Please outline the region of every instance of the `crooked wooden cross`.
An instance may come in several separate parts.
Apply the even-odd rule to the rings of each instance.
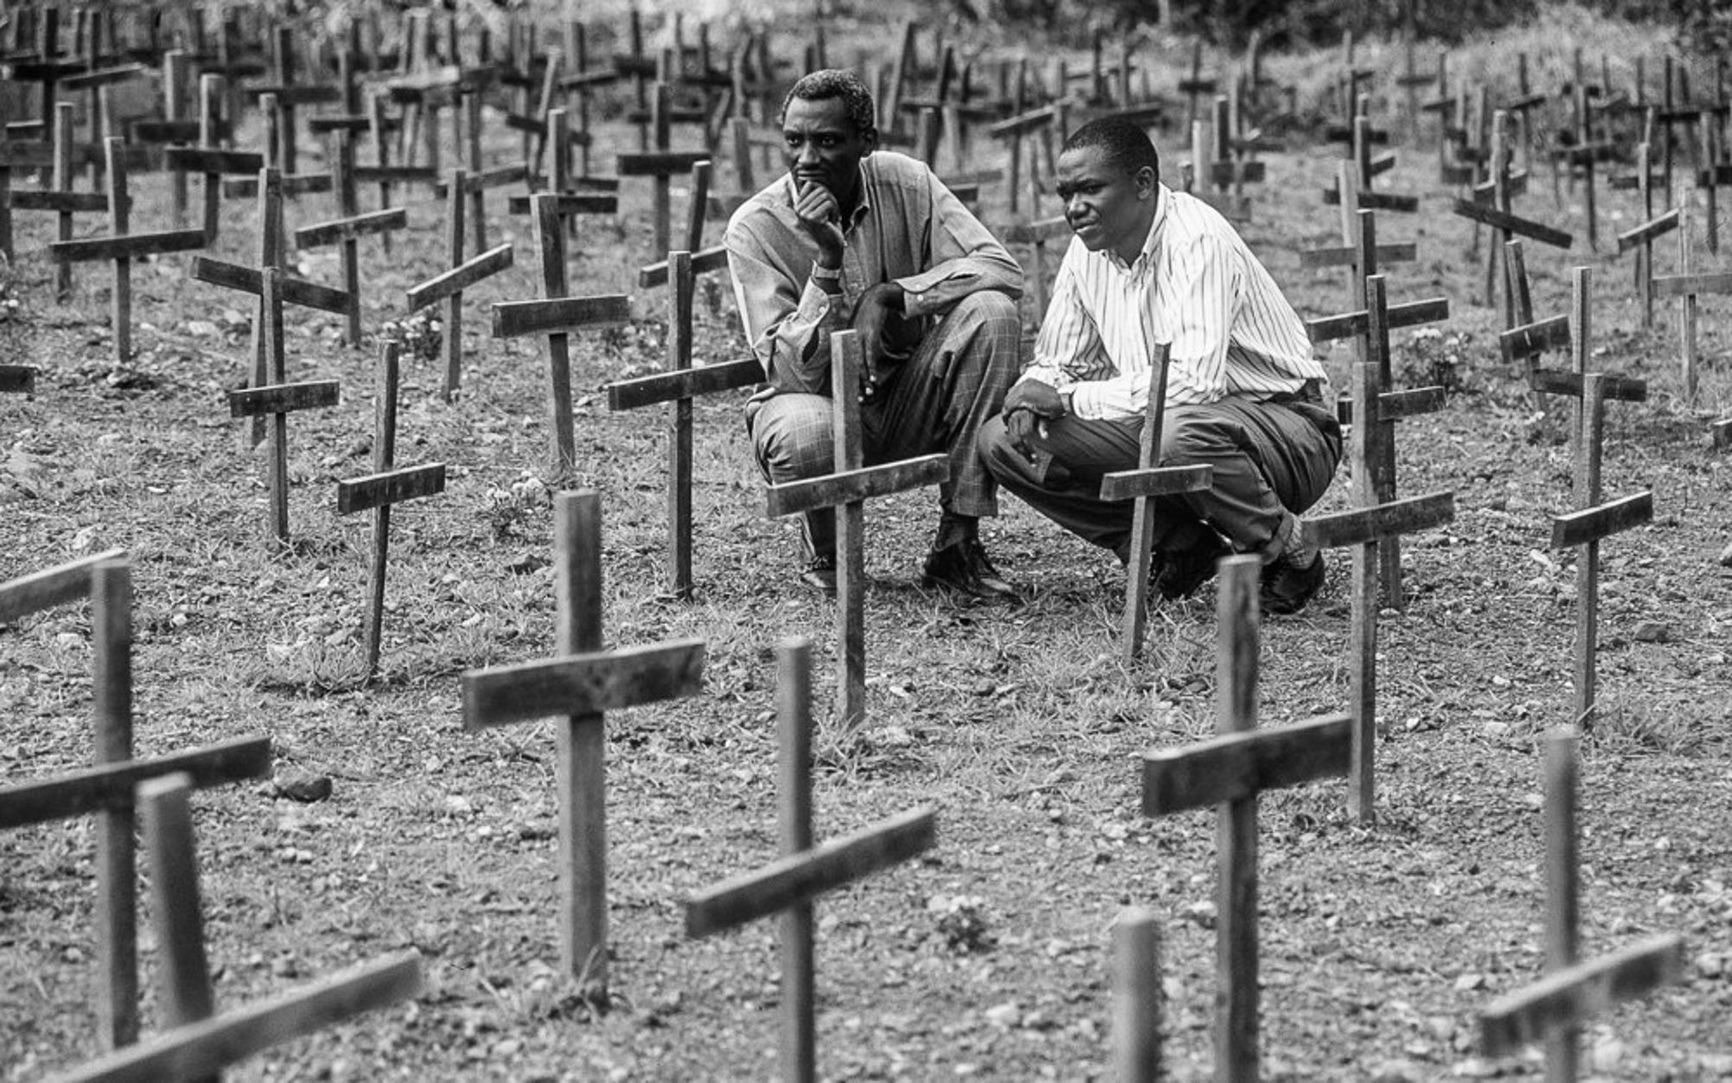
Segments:
[[[332,186],[337,195],[339,218],[298,228],[293,235],[297,248],[310,249],[338,243],[343,284],[341,288],[347,300],[345,315],[345,341],[352,349],[361,346],[361,282],[358,246],[360,238],[407,227],[407,212],[402,206],[363,213],[359,210],[352,133],[344,128],[332,133]]]
[[[1389,335],[1392,330],[1446,319],[1450,313],[1447,298],[1437,298],[1388,306],[1383,276],[1373,275],[1365,278],[1365,309],[1306,322],[1307,332],[1312,342],[1357,339],[1355,369],[1370,365],[1376,368],[1375,392],[1379,398],[1378,417],[1367,424],[1365,455],[1369,472],[1364,481],[1355,475],[1355,486],[1368,485],[1378,505],[1392,503],[1396,498],[1394,422],[1403,417],[1434,412],[1444,405],[1444,389],[1433,386],[1398,392],[1389,387],[1393,383]],[[1392,535],[1377,547],[1380,564],[1379,580],[1384,604],[1399,609],[1403,603],[1398,542]],[[1374,219],[1370,212],[1359,212],[1358,266],[1373,266],[1376,248]],[[1355,429],[1363,423],[1355,419]]]
[[[865,719],[864,542],[864,501],[895,492],[945,482],[950,475],[946,455],[934,454],[869,467],[865,467],[859,397],[853,392],[861,386],[862,360],[857,331],[839,331],[830,337],[835,473],[766,487],[768,516],[777,517],[831,508],[836,509],[838,701],[836,722],[846,731],[859,727]]]
[[[1683,208],[1672,207],[1657,215],[1653,211],[1653,188],[1650,178],[1650,144],[1643,142],[1637,148],[1638,187],[1642,198],[1644,219],[1642,223],[1617,235],[1618,256],[1634,249],[1637,257],[1634,271],[1638,296],[1642,307],[1643,328],[1651,327],[1653,322],[1654,278],[1653,245],[1658,238],[1680,227],[1683,219]]]
[[[694,256],[684,251],[672,252],[665,263],[640,270],[639,285],[659,284],[657,279],[668,284],[668,330],[665,371],[609,384],[606,388],[610,410],[636,409],[664,402],[673,404],[668,423],[668,488],[667,501],[669,532],[668,589],[673,596],[688,600],[693,594],[693,405],[695,397],[752,386],[764,380],[763,366],[754,356],[708,365],[693,367],[693,305],[696,275],[702,271],[726,270],[726,252],[719,248]]]
[[[922,807],[886,819],[853,834],[813,845],[811,765],[810,642],[797,638],[778,647],[777,707],[780,859],[762,868],[735,876],[694,895],[685,905],[685,929],[690,938],[712,935],[763,917],[779,914],[782,1079],[804,1083],[816,1080],[814,918],[812,899],[913,858],[933,847],[936,836],[936,811]]]
[[[1506,245],[1515,234],[1567,251],[1573,244],[1573,237],[1568,233],[1514,214],[1512,210],[1513,197],[1526,189],[1526,174],[1511,170],[1506,112],[1500,110],[1494,116],[1490,152],[1490,177],[1471,191],[1469,199],[1455,198],[1454,213],[1475,223],[1475,238],[1480,225],[1490,226],[1496,237],[1489,248],[1485,284],[1485,304],[1494,304],[1498,268]],[[1505,324],[1510,327],[1516,320],[1513,288],[1505,275]]]
[[[270,744],[264,739],[232,741],[149,760],[133,759],[132,664],[132,581],[127,554],[116,549],[0,584],[0,625],[52,607],[87,598],[91,599],[95,767],[53,778],[10,785],[0,791],[0,830],[93,814],[98,817],[96,844],[97,898],[94,912],[100,973],[96,1008],[103,1046],[112,1050],[138,1040],[138,980],[133,790],[140,780],[187,771],[198,786],[215,785],[269,774]]]
[[[1388,133],[1372,130],[1368,116],[1361,114],[1355,117],[1353,127],[1352,157],[1343,160],[1346,169],[1338,169],[1335,187],[1323,190],[1324,204],[1343,206],[1344,219],[1358,210],[1386,210],[1399,213],[1417,213],[1420,204],[1417,196],[1373,190],[1374,178],[1394,168],[1396,161],[1394,151],[1374,155],[1372,149],[1380,134],[1385,142]]]
[[[1258,597],[1261,560],[1253,554],[1224,558],[1219,571],[1217,651],[1217,738],[1180,748],[1142,754],[1142,813],[1152,818],[1212,805],[1217,806],[1217,1016],[1214,1033],[1216,1079],[1226,1083],[1257,1080],[1260,1065],[1258,966],[1258,853],[1257,808],[1259,792],[1347,774],[1350,768],[1351,722],[1345,714],[1257,730],[1259,649]]]
[[[1212,485],[1212,467],[1205,465],[1163,467],[1159,465],[1171,342],[1159,342],[1151,359],[1151,381],[1146,412],[1139,440],[1138,468],[1103,475],[1098,496],[1105,501],[1133,500],[1132,524],[1127,569],[1126,601],[1121,623],[1120,656],[1128,663],[1140,655],[1150,606],[1151,561],[1156,520],[1156,498],[1206,490]],[[1144,330],[1153,342],[1152,327]],[[1145,322],[1153,316],[1145,309]]]
[[[421,957],[414,949],[377,959],[262,1002],[217,1016],[204,940],[198,872],[189,801],[195,781],[184,773],[146,779],[136,788],[151,873],[152,914],[159,961],[159,1011],[168,1029],[138,1045],[117,1051],[54,1078],[59,1083],[81,1083],[216,1078],[218,1070],[281,1042],[313,1033],[329,1024],[418,995],[422,988]]]
[[[605,1006],[608,991],[604,712],[701,692],[705,645],[697,639],[608,651],[603,649],[600,495],[588,492],[557,494],[554,505],[557,630],[556,658],[471,671],[463,675],[464,725],[471,730],[559,717],[557,767],[560,899],[556,919],[560,934],[563,969],[577,980],[586,1002]]]
[[[568,287],[565,234],[559,210],[561,195],[545,193],[534,196],[535,231],[541,254],[544,300],[495,303],[492,307],[492,334],[495,339],[543,334],[547,341],[549,368],[550,437],[555,468],[563,475],[576,469],[576,454],[572,405],[569,336],[572,331],[618,325],[630,319],[629,299],[621,294],[584,297],[567,297]]]
[[[568,232],[575,233],[578,215],[617,215],[619,178],[603,178],[572,174],[570,148],[581,133],[572,131],[567,122],[567,111],[563,109],[550,109],[546,122],[553,152],[547,193],[559,197],[555,207],[560,218],[567,223]],[[508,212],[513,215],[532,214],[535,196],[526,194],[508,196]]]
[[[208,243],[201,228],[134,234],[129,231],[131,198],[128,189],[123,140],[109,137],[105,145],[108,164],[108,201],[112,232],[109,236],[52,242],[48,248],[52,257],[65,261],[112,260],[114,267],[114,282],[111,297],[111,332],[114,361],[121,366],[129,363],[132,355],[132,311],[131,262],[138,257],[205,248]]]
[[[447,198],[446,239],[450,269],[407,290],[407,307],[411,313],[445,300],[442,348],[445,364],[443,395],[448,403],[457,394],[461,381],[462,351],[462,296],[466,289],[512,266],[514,262],[513,246],[508,242],[464,260],[465,208],[465,170],[455,168],[446,187]]]
[[[1601,504],[1601,460],[1606,376],[1590,372],[1581,377],[1581,444],[1575,463],[1574,483],[1576,511],[1552,517],[1551,547],[1555,549],[1575,548],[1577,552],[1577,597],[1575,630],[1573,724],[1587,729],[1595,720],[1598,605],[1599,543],[1605,537],[1646,523],[1652,520],[1652,492],[1646,491]]]
[[[1545,1078],[1548,1083],[1573,1083],[1579,1072],[1579,1026],[1623,1001],[1638,998],[1663,985],[1681,981],[1685,966],[1684,940],[1676,934],[1655,935],[1611,954],[1584,960],[1579,957],[1579,903],[1577,833],[1577,732],[1567,727],[1546,735],[1545,748],[1544,862],[1546,887],[1545,930],[1546,977],[1495,999],[1479,1013],[1481,1048],[1488,1057],[1508,1057],[1530,1042],[1545,1042]]]
[[[363,633],[367,678],[377,673],[382,635],[383,606],[392,504],[445,491],[445,464],[441,462],[406,468],[395,467],[395,453],[400,343],[388,339],[381,345],[378,369],[372,475],[338,482],[337,511],[341,515],[368,510],[374,511],[367,605]]]

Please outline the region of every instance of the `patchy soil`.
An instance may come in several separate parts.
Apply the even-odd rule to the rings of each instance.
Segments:
[[[291,379],[341,379],[343,404],[291,419],[294,552],[267,552],[262,471],[222,401],[244,372],[247,306],[188,277],[189,257],[143,261],[134,268],[137,358],[114,367],[106,327],[107,270],[81,266],[71,303],[53,302],[41,216],[19,215],[21,262],[6,279],[0,354],[42,367],[36,396],[0,400],[0,579],[118,545],[134,558],[137,749],[144,756],[241,735],[270,735],[280,763],[331,777],[332,797],[303,806],[244,785],[196,797],[205,922],[219,1008],[237,1006],[388,950],[414,945],[427,957],[426,995],[248,1061],[235,1078],[736,1079],[773,1076],[778,968],[770,924],[695,943],[683,937],[681,899],[775,855],[773,647],[788,635],[814,639],[819,716],[833,697],[833,607],[793,584],[794,525],[766,519],[735,396],[697,406],[697,599],[666,599],[662,422],[607,411],[602,385],[661,364],[661,297],[639,291],[629,330],[574,338],[578,476],[549,476],[542,346],[487,338],[486,304],[540,293],[531,229],[489,194],[493,233],[516,243],[519,266],[469,293],[464,396],[442,403],[434,362],[407,364],[397,462],[447,462],[449,491],[395,512],[382,679],[359,679],[368,523],[335,515],[334,481],[370,472],[374,350],[341,347],[335,318],[294,313],[288,335]],[[917,585],[936,501],[914,493],[869,508],[869,723],[858,735],[821,727],[815,833],[829,838],[922,803],[938,807],[940,843],[926,858],[826,899],[819,906],[820,1071],[830,1078],[1098,1078],[1107,1074],[1109,928],[1127,903],[1162,914],[1172,1077],[1207,1079],[1213,999],[1213,814],[1149,821],[1138,814],[1138,754],[1213,731],[1214,588],[1155,614],[1145,660],[1126,668],[1114,654],[1123,580],[1116,564],[1009,499],[986,539],[1001,569],[1029,592],[1021,608],[961,608]],[[1381,239],[1418,241],[1419,262],[1388,268],[1391,299],[1450,298],[1449,324],[1396,338],[1401,383],[1448,382],[1447,410],[1399,425],[1401,491],[1454,490],[1456,521],[1404,546],[1409,605],[1381,616],[1377,826],[1350,823],[1338,783],[1268,795],[1261,806],[1265,1074],[1285,1080],[1537,1076],[1533,1057],[1492,1065],[1476,1057],[1475,1010],[1541,972],[1538,737],[1569,716],[1574,555],[1548,550],[1549,515],[1570,507],[1568,445],[1496,354],[1497,313],[1479,303],[1486,239],[1450,213],[1428,132],[1381,184],[1424,197],[1420,216],[1381,216]],[[1727,459],[1705,440],[1732,390],[1726,305],[1704,304],[1702,397],[1680,402],[1673,308],[1642,329],[1628,256],[1569,252],[1527,248],[1539,315],[1567,312],[1570,265],[1594,266],[1595,363],[1651,381],[1649,402],[1608,407],[1603,482],[1608,497],[1652,489],[1655,521],[1603,544],[1599,723],[1582,747],[1583,951],[1601,953],[1660,930],[1684,933],[1692,960],[1684,983],[1596,1022],[1583,1038],[1598,1079],[1732,1079],[1731,572],[1716,562],[1732,531]],[[476,734],[461,729],[459,673],[553,650],[550,490],[566,485],[604,493],[607,643],[615,646],[697,635],[709,643],[704,695],[607,719],[614,1003],[596,1015],[556,967],[553,731],[545,723]],[[0,1062],[5,1080],[29,1081],[93,1055],[92,828],[80,822],[0,834]],[[71,606],[0,629],[0,775],[43,778],[90,760],[89,613]],[[1333,239],[1337,212],[1320,204],[1335,152],[1309,146],[1273,155],[1247,235],[1308,318],[1346,309],[1341,274],[1300,271],[1297,252]],[[1346,557],[1332,554],[1332,581],[1308,613],[1265,625],[1259,710],[1266,725],[1338,709],[1348,697]],[[649,185],[627,181],[620,221],[583,220],[570,270],[574,293],[614,292],[650,259]],[[403,289],[440,269],[441,207],[417,195],[392,257],[363,245],[368,329],[402,315]],[[731,296],[709,283],[699,293],[697,343],[706,360],[740,354]],[[1579,191],[1554,202],[1541,166],[1517,212],[1582,233]],[[231,202],[214,256],[250,263],[253,210]],[[135,229],[168,227],[166,180],[138,177]],[[1602,192],[1604,239],[1638,221],[1632,195]],[[334,216],[324,198],[291,203],[290,228]],[[335,259],[309,252],[298,272],[333,283]],[[1002,194],[989,191],[983,218],[1003,223]],[[1348,504],[1345,470],[1324,506]],[[146,987],[156,955],[144,932]]]

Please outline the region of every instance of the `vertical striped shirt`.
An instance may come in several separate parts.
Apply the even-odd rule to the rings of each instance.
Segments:
[[[1050,304],[1037,337],[1033,360],[1022,376],[1072,393],[1072,412],[1086,419],[1119,419],[1146,414],[1150,383],[1150,359],[1154,343],[1171,342],[1167,404],[1203,404],[1231,395],[1259,401],[1299,390],[1306,380],[1327,381],[1322,365],[1314,359],[1304,325],[1263,266],[1220,213],[1199,200],[1162,186],[1158,210],[1140,254],[1128,265],[1111,251],[1091,252],[1074,236],[1061,263]]]

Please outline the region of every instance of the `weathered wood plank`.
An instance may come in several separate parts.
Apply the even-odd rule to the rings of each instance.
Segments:
[[[452,295],[458,293],[514,264],[514,251],[511,243],[505,243],[479,255],[425,282],[409,288],[407,292],[407,304],[411,313]]]
[[[698,638],[572,655],[465,672],[462,679],[465,727],[473,730],[556,716],[589,715],[701,692],[706,643]]]
[[[1651,521],[1653,511],[1651,491],[1644,491],[1625,498],[1567,514],[1552,517],[1551,547],[1555,549],[1568,548],[1600,539]]]
[[[213,175],[229,174],[256,175],[264,166],[264,156],[259,153],[209,149],[201,147],[170,147],[165,152],[165,158],[168,168]]]
[[[420,953],[411,950],[359,965],[274,998],[159,1034],[144,1043],[118,1050],[56,1078],[56,1083],[152,1083],[159,1080],[212,1078],[222,1068],[279,1043],[319,1031],[333,1023],[419,995],[423,986]]]
[[[311,381],[267,386],[229,391],[228,396],[231,418],[285,413],[303,409],[333,406],[339,403],[340,387],[339,381]]]
[[[1693,296],[1708,294],[1732,294],[1732,272],[1719,272],[1688,275],[1670,275],[1656,276],[1651,280],[1654,296],[1663,297]],[[18,206],[17,200],[20,193],[14,193],[14,206]]]
[[[337,514],[347,514],[444,492],[446,478],[445,463],[434,463],[415,467],[398,469],[338,482]]]
[[[1398,213],[1417,213],[1419,206],[1419,196],[1373,191],[1360,191],[1355,198],[1360,209],[1386,210]],[[1332,188],[1324,190],[1324,203],[1328,205],[1340,205],[1340,195],[1337,189]]]
[[[1381,393],[1377,397],[1375,416],[1378,422],[1391,422],[1441,411],[1447,403],[1447,392],[1440,386],[1435,385],[1426,387]],[[1337,400],[1337,420],[1343,424],[1352,424],[1356,413],[1351,398],[1345,396]]]
[[[492,336],[498,338],[516,337],[533,334],[553,334],[598,327],[614,326],[628,321],[630,317],[629,299],[624,294],[494,303],[492,307]]]
[[[134,258],[143,256],[201,249],[208,244],[202,229],[189,229],[50,242],[48,247],[50,255],[57,259],[75,262]]]
[[[139,782],[185,772],[199,788],[270,775],[271,767],[271,746],[269,738],[241,738],[149,759],[119,761],[86,768],[51,778],[17,784],[0,789],[0,830],[70,818],[110,808],[131,806]]]
[[[1212,483],[1212,468],[1206,464],[1174,467],[1158,467],[1112,472],[1102,476],[1099,496],[1102,500],[1117,501],[1206,490]]]
[[[727,269],[727,252],[724,246],[716,246],[692,255],[691,264],[693,275],[699,275]],[[638,285],[641,288],[655,288],[665,285],[668,280],[668,265],[665,259],[639,268]]]
[[[52,211],[78,213],[100,213],[108,210],[109,198],[106,193],[92,192],[68,192],[49,189],[21,189],[10,192],[10,204],[13,210],[26,211]]]
[[[618,213],[618,194],[586,193],[566,193],[557,195],[554,205],[556,213],[561,216],[586,215],[610,215]],[[530,213],[535,195],[514,195],[507,198],[508,214],[517,215]]]
[[[1143,754],[1142,814],[1157,816],[1245,798],[1264,790],[1289,787],[1322,778],[1345,776],[1350,766],[1351,718],[1343,713],[1286,726],[1229,733],[1185,747]]]
[[[1306,269],[1314,269],[1355,266],[1358,258],[1357,247],[1347,246],[1306,251],[1300,252],[1300,267]],[[1410,242],[1375,246],[1376,258],[1379,266],[1389,263],[1414,262],[1417,258],[1417,244]]]
[[[125,560],[128,555],[126,549],[112,549],[0,583],[0,623],[13,621],[42,609],[89,597],[93,572],[98,565],[111,560]]]
[[[1641,941],[1617,952],[1570,966],[1496,999],[1480,1013],[1481,1047],[1488,1056],[1499,1057],[1516,1052],[1523,1044],[1540,1041],[1557,1027],[1584,1022],[1620,1002],[1639,997],[1662,985],[1675,983],[1682,978],[1685,962],[1682,936],[1664,933]]]
[[[317,247],[356,237],[407,227],[406,209],[398,207],[385,209],[299,228],[293,233],[297,247]]]
[[[1366,309],[1339,315],[1306,321],[1307,332],[1313,342],[1331,341],[1364,335],[1370,331],[1370,317]],[[1434,298],[1391,306],[1387,310],[1386,326],[1391,330],[1448,319],[1449,314],[1448,298]]]
[[[284,276],[279,279],[279,295],[285,302],[329,312],[344,313],[348,311],[349,295],[343,291],[301,279]],[[261,275],[259,270],[204,257],[197,257],[194,262],[193,277],[198,280],[259,296],[262,292]]]
[[[766,514],[772,518],[869,499],[912,488],[941,483],[949,477],[949,464],[946,455],[935,454],[901,461],[782,484],[766,486],[767,503]]]
[[[779,912],[930,850],[936,840],[936,811],[927,807],[894,816],[853,834],[825,842],[804,851],[781,858],[763,868],[733,877],[691,898],[686,905],[686,934],[694,938],[706,936]]]
[[[358,183],[435,183],[437,179],[435,170],[430,166],[404,165],[358,165],[353,168],[352,174]]]
[[[645,375],[607,385],[609,409],[614,411],[634,409],[654,404],[752,386],[765,380],[762,364],[753,357],[709,365],[702,365],[687,369]]]
[[[1528,373],[1529,386],[1535,391],[1548,394],[1560,394],[1580,398],[1583,393],[1583,374],[1564,370],[1533,368]],[[1649,394],[1646,379],[1620,376],[1602,375],[1602,388],[1605,399],[1613,401],[1645,402]]]
[[[619,176],[637,176],[668,177],[689,172],[693,166],[699,162],[711,160],[712,154],[707,151],[656,151],[618,154],[616,158],[616,168]]]
[[[1451,521],[1455,513],[1453,490],[1400,499],[1378,505],[1303,519],[1303,529],[1308,541],[1324,549],[1364,544],[1393,536],[1430,528]]]
[[[1476,203],[1471,200],[1456,198],[1453,203],[1454,213],[1497,229],[1529,238],[1554,247],[1569,249],[1573,243],[1573,237],[1568,233],[1517,216],[1497,208]]]
[[[464,191],[471,194],[488,189],[525,181],[528,175],[528,168],[526,164],[519,163],[509,165],[499,166],[481,173],[467,176],[464,181]],[[449,183],[444,180],[434,180],[433,195],[441,198],[448,195]]]
[[[1546,351],[1568,349],[1572,340],[1572,331],[1568,316],[1557,316],[1500,332],[1499,343],[1503,358],[1509,362],[1530,358]]]
[[[1661,236],[1677,228],[1680,220],[1680,211],[1675,208],[1633,228],[1617,235],[1618,251],[1620,255],[1632,248]]]

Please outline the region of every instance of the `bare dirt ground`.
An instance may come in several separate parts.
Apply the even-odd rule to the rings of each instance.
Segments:
[[[270,735],[279,762],[331,776],[331,799],[303,806],[246,786],[204,793],[195,802],[207,934],[219,1007],[236,1006],[389,949],[419,947],[431,978],[424,997],[248,1061],[234,1078],[740,1080],[774,1075],[776,959],[770,925],[693,943],[681,931],[685,896],[775,855],[773,648],[788,635],[814,638],[819,716],[833,696],[833,606],[792,584],[793,524],[767,520],[735,397],[698,405],[698,599],[666,599],[661,423],[607,411],[602,385],[661,364],[662,299],[639,290],[630,329],[575,339],[578,476],[548,477],[542,346],[487,338],[486,304],[539,294],[532,231],[490,194],[495,233],[517,244],[518,268],[471,291],[465,395],[443,404],[433,363],[407,367],[397,461],[448,463],[449,491],[396,512],[383,680],[358,680],[367,523],[334,515],[334,481],[369,472],[374,350],[341,347],[335,318],[295,314],[288,333],[291,378],[342,380],[342,406],[291,419],[294,553],[267,552],[261,468],[222,403],[244,372],[247,308],[167,257],[135,266],[136,360],[110,361],[103,267],[81,267],[72,303],[53,302],[42,220],[22,216],[0,355],[42,367],[37,395],[0,401],[0,579],[115,546],[134,557],[138,754],[156,754],[233,736]],[[1138,755],[1213,731],[1214,588],[1156,613],[1143,662],[1115,661],[1123,573],[1010,498],[986,538],[999,566],[1029,594],[1020,608],[961,607],[917,585],[936,500],[914,493],[869,508],[869,721],[863,733],[820,732],[815,833],[830,838],[917,804],[938,807],[940,843],[928,856],[819,904],[820,1070],[833,1079],[1096,1079],[1107,1073],[1109,929],[1123,905],[1146,904],[1163,916],[1172,1077],[1207,1079],[1213,1004],[1213,814],[1149,821],[1138,814]],[[1261,803],[1264,1051],[1270,1079],[1357,1080],[1537,1075],[1534,1058],[1491,1065],[1476,1056],[1476,1009],[1541,973],[1538,737],[1569,718],[1574,555],[1548,550],[1549,515],[1570,507],[1568,447],[1496,353],[1497,312],[1478,302],[1486,237],[1450,214],[1428,130],[1383,186],[1423,195],[1420,216],[1380,216],[1382,238],[1418,241],[1420,261],[1389,269],[1392,300],[1448,296],[1454,312],[1439,332],[1399,333],[1395,366],[1405,387],[1448,378],[1449,408],[1399,425],[1401,491],[1454,490],[1456,521],[1405,545],[1409,606],[1381,617],[1377,826],[1350,823],[1339,783],[1274,794]],[[1594,267],[1595,363],[1651,382],[1650,401],[1607,408],[1604,492],[1654,491],[1655,521],[1602,546],[1601,720],[1582,748],[1583,951],[1597,954],[1661,930],[1685,934],[1691,962],[1684,982],[1587,1029],[1596,1079],[1732,1079],[1731,572],[1716,561],[1732,530],[1727,457],[1707,446],[1706,423],[1729,409],[1728,309],[1717,299],[1703,306],[1704,391],[1695,406],[1679,401],[1673,308],[1643,331],[1628,259],[1584,250],[1580,191],[1555,201],[1538,162],[1518,212],[1577,232],[1571,253],[1527,248],[1538,315],[1567,312],[1569,267]],[[609,646],[699,635],[709,643],[704,695],[607,719],[614,1004],[597,1016],[556,969],[552,728],[462,731],[460,672],[551,653],[550,486],[602,492]],[[0,1063],[7,1081],[33,1080],[94,1054],[91,825],[81,822],[0,834]],[[89,614],[73,606],[0,629],[0,777],[46,777],[90,760]],[[1247,235],[1307,318],[1348,308],[1340,274],[1299,270],[1297,252],[1335,238],[1336,211],[1320,203],[1336,151],[1298,145],[1272,156]],[[1260,709],[1266,725],[1339,709],[1348,695],[1346,556],[1332,555],[1332,581],[1306,614],[1265,624]],[[574,293],[614,292],[649,260],[648,185],[627,181],[620,223],[584,220],[571,269]],[[417,194],[393,257],[363,246],[368,330],[402,314],[403,290],[440,267],[441,207]],[[697,308],[701,356],[738,357],[740,339],[728,291],[706,286]],[[251,263],[253,209],[229,203],[215,256]],[[139,177],[134,228],[167,227],[166,182]],[[1602,239],[1637,222],[1633,196],[1603,193]],[[334,216],[324,198],[291,204],[290,227]],[[335,260],[309,253],[298,272],[334,282]],[[1002,194],[989,192],[984,219],[1002,223]],[[1348,505],[1345,470],[1323,506]]]

